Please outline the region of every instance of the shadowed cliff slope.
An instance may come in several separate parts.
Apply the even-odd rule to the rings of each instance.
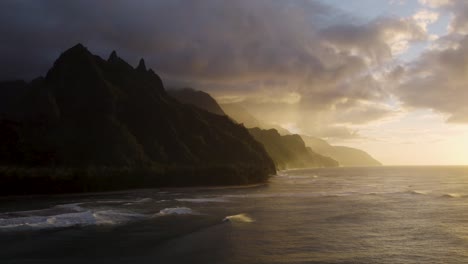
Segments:
[[[275,129],[265,130],[257,128],[252,128],[248,130],[254,137],[257,140],[265,146],[265,148],[274,161],[278,169],[306,168],[319,167],[338,167],[338,162],[328,157],[323,156],[314,152],[311,148],[306,147],[305,143],[299,135],[287,135],[281,136]]]
[[[280,126],[264,122],[258,119],[247,111],[244,107],[237,103],[230,103],[228,104],[222,104],[221,107],[226,114],[238,122],[244,124],[248,128],[252,128],[257,127],[263,129],[274,129],[278,131],[282,135],[291,135],[292,133],[285,129]]]
[[[219,115],[226,115],[224,112],[214,99],[207,93],[189,88],[184,88],[182,89],[168,89],[167,92],[169,95],[177,99],[179,102],[187,104],[196,106],[209,112]]]
[[[326,141],[315,137],[305,136],[301,135],[306,145],[310,147],[319,153],[330,157],[338,161],[341,166],[381,166],[382,164],[367,153],[359,149],[349,147],[341,146],[335,146],[331,145]]]
[[[63,53],[57,60],[44,78],[39,78],[28,84],[21,82],[0,83],[0,92],[7,91],[14,102],[2,109],[3,126],[8,127],[10,137],[19,139],[11,147],[1,149],[0,158],[6,156],[0,162],[4,166],[62,168],[144,168],[155,173],[152,180],[150,175],[140,182],[137,187],[149,187],[159,185],[232,184],[242,184],[262,181],[275,172],[274,164],[261,144],[256,141],[243,126],[234,123],[227,117],[214,114],[183,104],[168,96],[158,75],[147,69],[142,59],[136,69],[117,56],[114,51],[106,61],[92,54],[83,46],[79,44]],[[128,188],[123,183],[114,188]],[[10,153],[12,148],[20,153]],[[210,171],[205,175],[199,171]],[[114,189],[102,187],[97,189]]]
[[[249,132],[253,135],[256,140],[262,143],[268,153],[275,163],[277,169],[299,168],[322,167],[335,167],[339,164],[334,160],[316,153],[309,148],[307,148],[299,135],[291,135],[287,132],[288,135],[282,135],[275,129],[264,130],[257,127],[249,128]],[[221,108],[216,101],[209,94],[190,89],[177,90],[168,92],[178,100],[195,106],[208,111],[213,111],[217,114]],[[247,127],[256,126],[266,126],[253,117],[243,108],[234,104],[223,105],[223,109],[227,109],[227,112],[235,115],[234,120],[240,119],[246,121],[242,124]]]
[[[333,146],[324,140],[316,137],[300,135],[308,148],[309,146],[314,152],[331,158],[339,162],[340,166],[380,166],[382,164],[364,151],[359,149],[342,146]],[[288,135],[292,133],[282,128],[280,128],[271,124],[267,124],[259,120],[248,112],[247,110],[238,104],[223,104],[221,106],[227,115],[228,115],[238,122],[243,124],[248,128],[258,127],[264,129],[269,129],[274,128],[282,135]]]

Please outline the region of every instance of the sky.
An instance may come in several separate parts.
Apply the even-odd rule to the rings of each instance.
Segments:
[[[352,146],[365,150],[386,165],[447,165],[468,164],[468,0],[240,0],[236,1],[208,0],[144,0],[126,1],[86,0],[82,1],[40,0],[2,0],[0,4],[0,59],[0,80],[13,79],[31,80],[46,73],[60,53],[78,43],[82,43],[95,53],[105,58],[115,49],[122,58],[136,65],[141,58],[162,77],[166,87],[190,87],[211,93],[220,103],[239,103],[260,120],[282,126],[296,133],[321,137],[336,145]]]

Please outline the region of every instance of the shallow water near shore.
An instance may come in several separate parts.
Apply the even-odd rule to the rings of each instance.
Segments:
[[[298,170],[284,171],[273,177],[268,184],[238,188],[196,188],[135,190],[123,192],[76,195],[17,197],[0,198],[0,263],[468,263],[468,167],[377,167],[373,168],[345,168]]]

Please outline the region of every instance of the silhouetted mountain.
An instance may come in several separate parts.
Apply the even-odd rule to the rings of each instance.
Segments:
[[[307,136],[301,135],[306,145],[310,147],[315,151],[319,153],[330,157],[338,161],[341,166],[381,166],[382,164],[364,151],[354,148],[342,146],[333,146],[324,140],[314,137]]]
[[[4,118],[11,117],[15,106],[26,91],[27,83],[23,81],[17,80],[19,81],[14,81],[0,82],[0,118]]]
[[[282,135],[291,135],[291,132],[279,126],[272,124],[266,123],[261,121],[250,113],[243,107],[239,104],[235,103],[228,104],[224,104],[220,105],[226,114],[238,122],[244,124],[245,127],[249,128],[253,128],[257,127],[263,129],[274,129],[278,131]]]
[[[226,116],[216,115],[178,102],[166,94],[161,79],[151,69],[147,70],[143,59],[135,69],[112,52],[107,61],[92,54],[82,45],[77,45],[62,54],[43,79],[38,79],[27,85],[17,84],[23,91],[8,97],[15,98],[15,103],[4,110],[6,116],[14,116],[14,122],[8,121],[1,125],[9,128],[7,134],[12,138],[18,137],[16,148],[22,152],[9,155],[6,149],[2,155],[15,158],[4,158],[0,163],[6,165],[55,168],[92,169],[108,168],[107,172],[123,169],[125,173],[116,176],[87,174],[80,176],[67,174],[66,179],[58,177],[60,188],[41,186],[50,191],[70,191],[101,190],[136,187],[149,187],[169,185],[222,184],[242,184],[262,181],[275,172],[274,164],[261,144],[256,141],[243,126],[234,123]],[[0,177],[2,189],[15,184],[26,184],[27,177],[18,183],[11,174],[8,179]],[[12,84],[2,84],[1,90],[11,88]],[[31,192],[47,192],[32,187]],[[134,170],[144,170],[145,173],[135,174]]]
[[[193,89],[189,88],[182,89],[168,89],[167,93],[179,101],[179,102],[187,104],[192,105],[218,115],[226,115],[218,104],[209,94],[202,91],[197,91]]]
[[[364,151],[353,148],[341,146],[332,146],[324,140],[314,137],[301,135],[306,145],[311,148],[315,152],[319,154],[333,159],[339,162],[340,166],[378,166],[383,164],[376,160]],[[290,135],[291,133],[287,130],[274,125],[262,122],[252,115],[244,108],[238,104],[223,104],[221,106],[227,115],[228,115],[238,122],[244,124],[247,128],[258,127],[264,129],[275,129],[282,135]]]
[[[262,143],[267,151],[274,161],[278,169],[304,168],[319,167],[336,167],[340,164],[336,161],[331,158],[326,157],[316,153],[306,146],[300,135],[287,135],[281,136],[275,129],[265,130],[257,128],[252,128],[248,131],[253,135],[255,139]]]
[[[276,129],[265,130],[255,127],[248,130],[254,137],[258,141],[263,144],[268,153],[275,163],[278,169],[298,168],[319,167],[333,167],[338,166],[338,163],[332,159],[318,154],[306,147],[302,139],[297,135],[289,135],[281,136]],[[168,93],[180,101],[188,103],[211,112],[219,113],[221,109],[216,100],[206,93],[189,89],[181,90],[169,90]],[[248,127],[256,125],[259,126],[265,126],[240,106],[236,104],[227,104],[222,106],[227,110],[243,120],[248,120],[242,124]]]

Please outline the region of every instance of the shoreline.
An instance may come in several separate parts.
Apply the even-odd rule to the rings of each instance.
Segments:
[[[202,186],[191,186],[169,187],[142,188],[137,188],[118,190],[108,191],[86,192],[63,193],[41,194],[10,195],[0,195],[0,201],[15,198],[24,198],[57,197],[57,198],[64,197],[75,197],[99,195],[111,195],[126,194],[139,191],[148,191],[148,192],[152,191],[165,192],[187,190],[193,191],[212,190],[220,190],[247,189],[261,187],[266,186],[270,183],[268,179],[267,181],[259,183],[254,184],[240,185],[230,185],[208,186],[210,185]],[[273,177],[277,175],[272,175],[269,177]]]
[[[163,169],[159,168],[120,168],[116,167],[86,168],[51,168],[47,167],[37,168],[7,167],[0,167],[0,197],[41,195],[78,194],[125,191],[137,189],[197,188],[205,188],[209,187],[220,188],[227,188],[231,187],[238,188],[266,183],[271,176],[264,168],[259,168],[238,164],[240,165],[203,167],[167,167]]]

